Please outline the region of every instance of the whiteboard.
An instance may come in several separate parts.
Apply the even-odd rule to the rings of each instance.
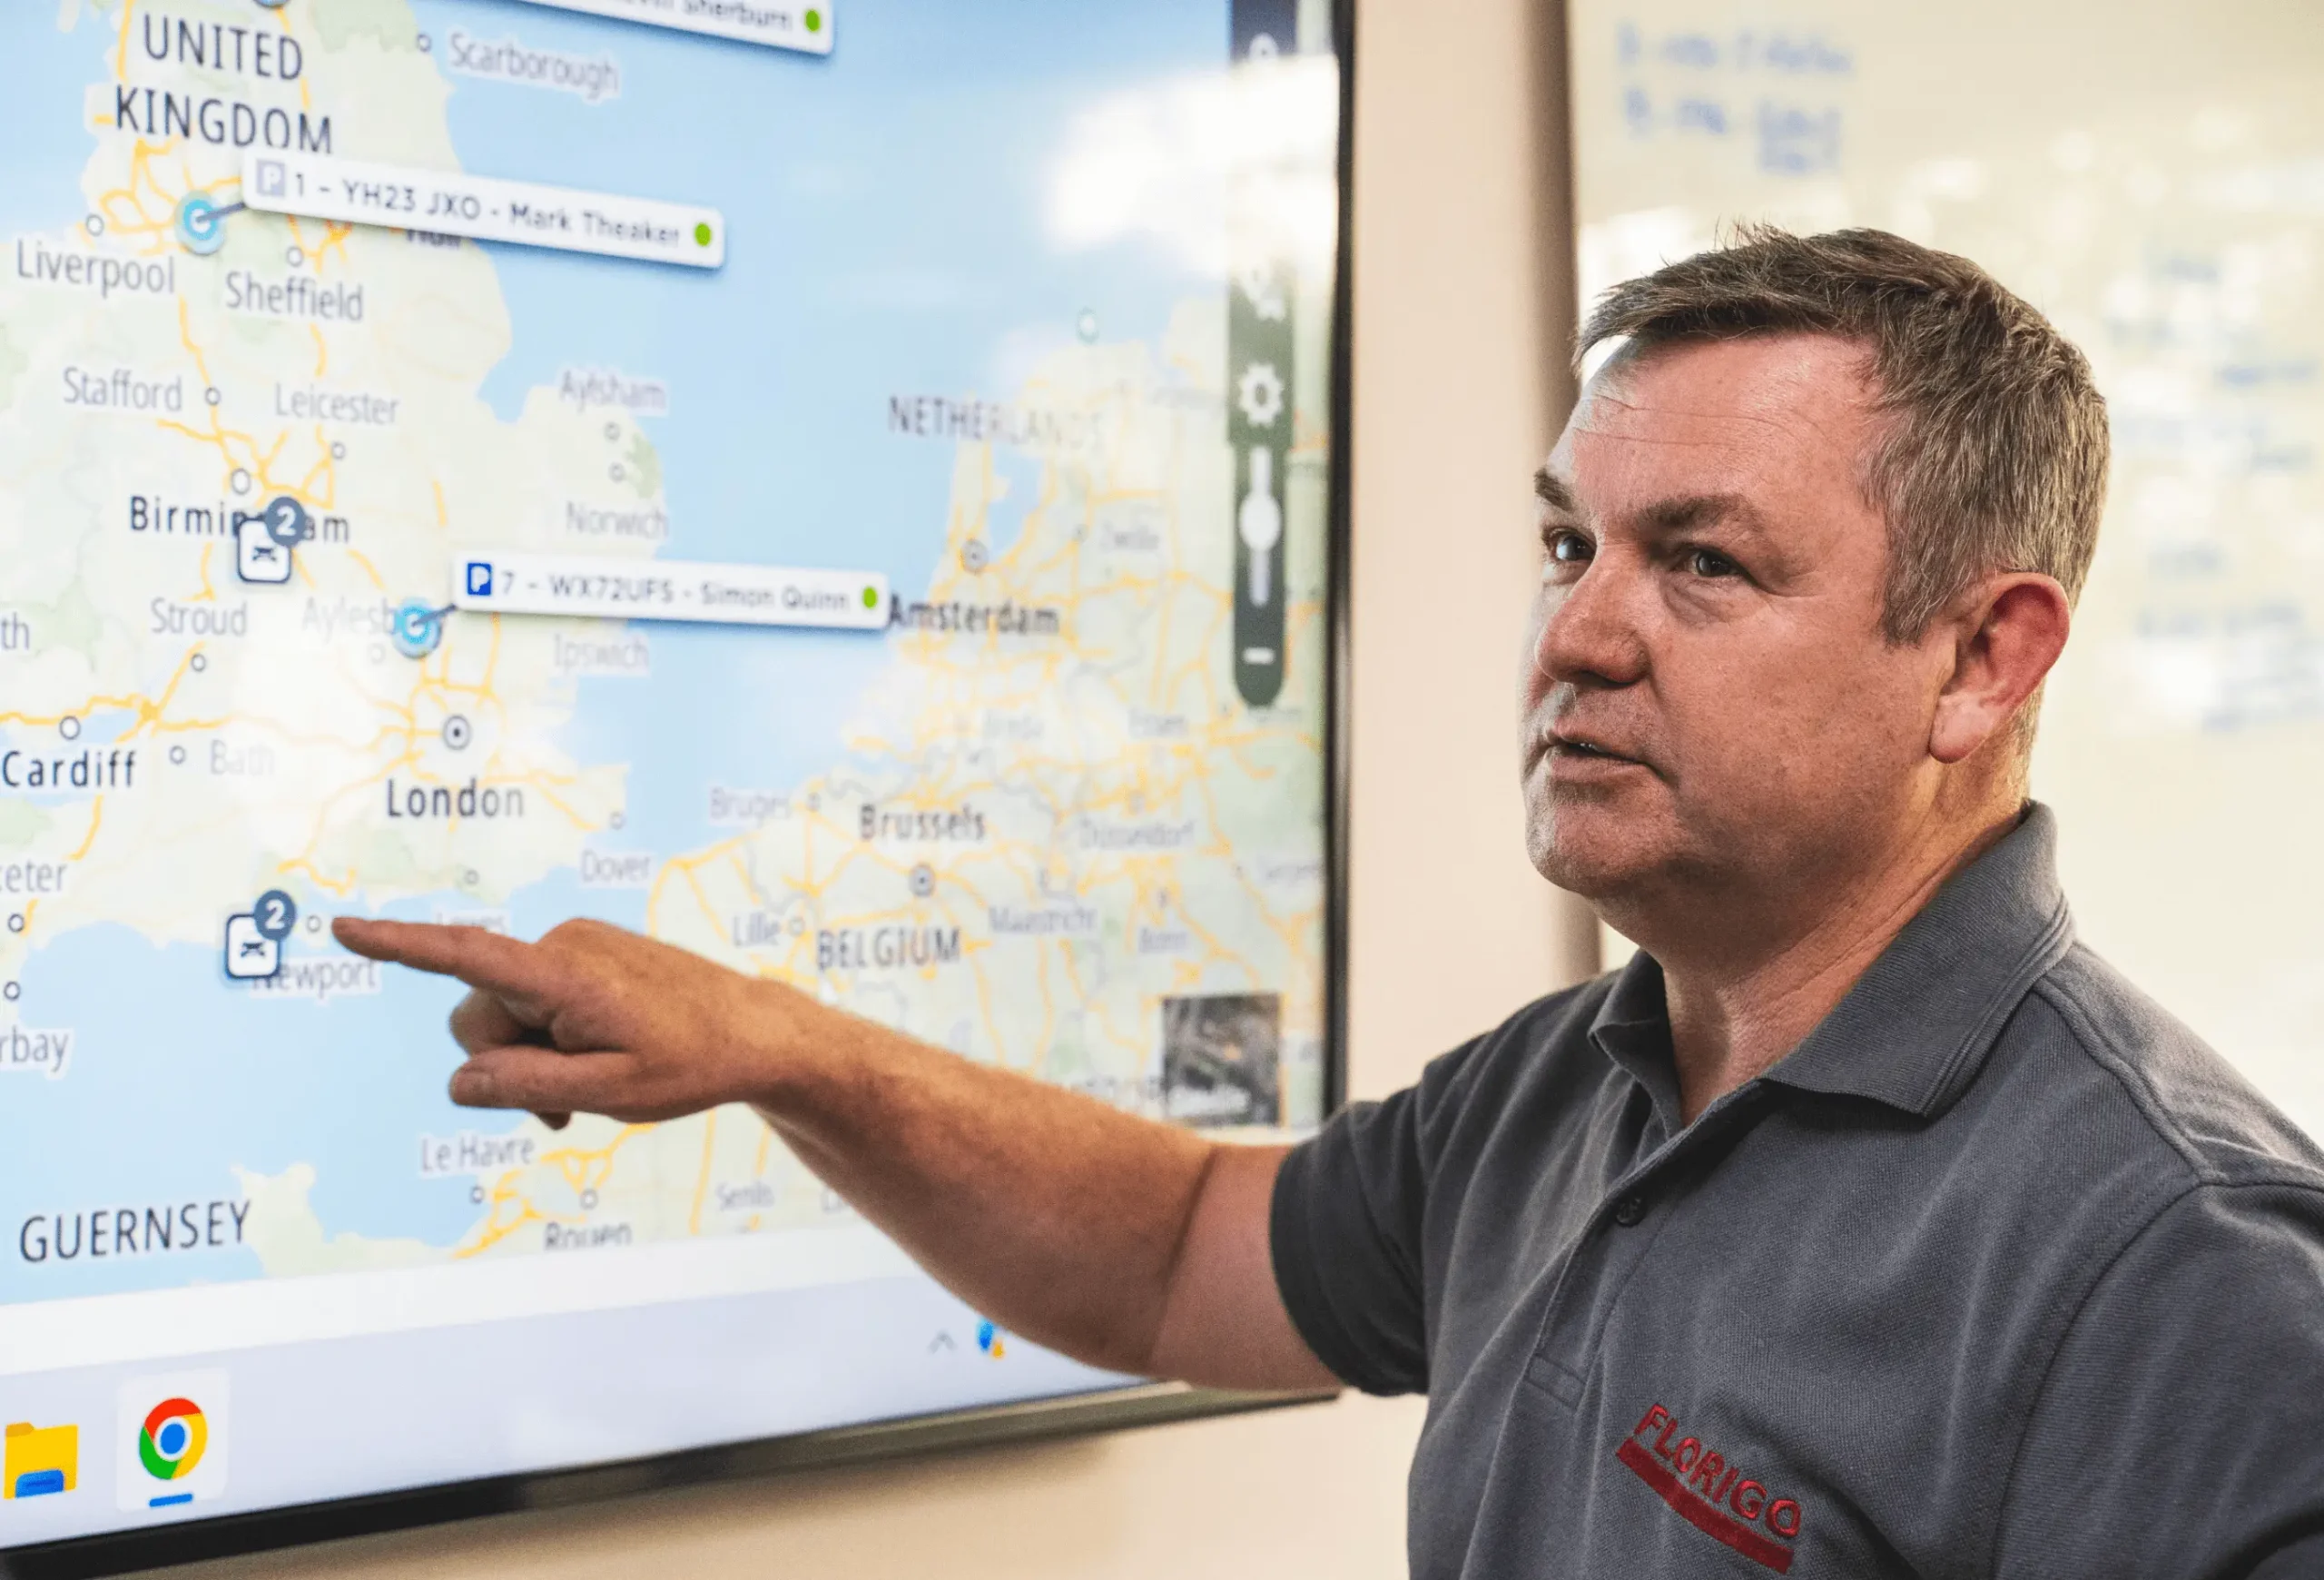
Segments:
[[[2034,790],[2060,812],[2063,880],[2083,939],[2209,1040],[2313,1133],[2324,1135],[2324,11],[2310,0],[1965,0],[1906,6],[1872,0],[1575,0],[1571,9],[1581,287],[1584,296],[1709,243],[1722,221],[1758,217],[1802,230],[1871,224],[1975,259],[2046,313],[2089,354],[2112,410],[2115,469],[2097,560],[2043,713]]]

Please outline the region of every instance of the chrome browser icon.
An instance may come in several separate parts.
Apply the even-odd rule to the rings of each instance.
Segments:
[[[133,1379],[119,1391],[120,1453],[116,1470],[119,1504],[125,1509],[165,1509],[218,1496],[225,1486],[227,1381],[222,1370]]]
[[[183,1397],[172,1397],[156,1405],[147,1415],[139,1433],[138,1445],[141,1462],[147,1472],[157,1479],[166,1481],[189,1477],[201,1463],[207,1448],[208,1432],[205,1416],[197,1403]]]

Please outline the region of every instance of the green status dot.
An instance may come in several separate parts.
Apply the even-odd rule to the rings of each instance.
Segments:
[[[878,601],[877,589],[869,586],[862,590],[862,598],[864,607],[868,609],[876,608]]]
[[[712,243],[714,233],[713,229],[707,222],[696,223],[694,232],[694,237],[699,246],[707,247]]]
[[[819,34],[822,26],[822,15],[820,10],[811,8],[805,12],[803,20],[807,31],[811,34]]]

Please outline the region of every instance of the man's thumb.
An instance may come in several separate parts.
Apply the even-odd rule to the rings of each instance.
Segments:
[[[610,1052],[566,1054],[536,1047],[512,1045],[487,1050],[468,1060],[450,1078],[450,1094],[455,1103],[476,1108],[529,1110],[537,1112],[602,1112],[614,1102],[633,1062],[628,1055]]]

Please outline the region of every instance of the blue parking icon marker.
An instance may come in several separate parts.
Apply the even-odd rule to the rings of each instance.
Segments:
[[[488,562],[470,561],[466,566],[466,594],[470,597],[490,597],[493,588],[493,577],[492,567]]]

